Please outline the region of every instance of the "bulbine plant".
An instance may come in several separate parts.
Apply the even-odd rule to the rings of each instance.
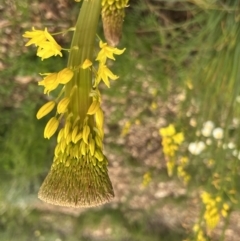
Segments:
[[[57,205],[73,207],[88,207],[100,205],[110,201],[114,196],[113,188],[109,178],[107,169],[108,161],[103,151],[103,143],[104,133],[103,129],[104,119],[104,115],[101,106],[101,94],[99,90],[99,84],[103,81],[107,87],[110,87],[110,79],[115,80],[119,78],[108,68],[107,63],[108,59],[115,60],[114,55],[121,55],[125,50],[116,48],[115,45],[119,42],[124,14],[124,8],[127,6],[128,0],[86,0],[82,2],[78,18],[75,27],[56,34],[61,34],[73,31],[73,36],[70,49],[65,49],[59,45],[53,37],[55,34],[49,34],[47,27],[43,30],[37,30],[33,27],[31,31],[26,31],[23,36],[29,39],[25,46],[34,45],[37,47],[37,56],[43,60],[57,55],[62,56],[62,51],[69,51],[68,64],[64,69],[53,73],[48,73],[40,74],[44,77],[38,84],[44,87],[44,94],[50,95],[52,91],[58,92],[57,97],[43,105],[37,113],[37,120],[51,113],[54,113],[46,125],[44,132],[44,138],[49,139],[58,131],[53,163],[49,172],[41,187],[38,195],[40,199],[46,202]],[[97,28],[101,11],[104,24],[104,29],[108,43],[103,42],[97,34]]]

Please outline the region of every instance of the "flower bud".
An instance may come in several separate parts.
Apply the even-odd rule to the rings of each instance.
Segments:
[[[104,32],[105,37],[109,45],[114,46],[118,44],[122,34],[122,28],[123,20],[125,15],[124,10],[127,5],[128,1],[129,0],[121,0],[117,1],[109,0],[103,0],[102,3],[102,17]]]
[[[66,97],[64,98],[58,103],[57,107],[57,111],[59,114],[64,113],[65,113],[69,104],[70,100],[70,98]]]
[[[55,105],[55,102],[54,101],[50,101],[48,102],[41,107],[37,113],[36,117],[38,118],[36,119],[40,119],[50,113],[53,109]]]
[[[59,121],[55,118],[57,117],[52,117],[48,122],[44,130],[44,138],[50,139],[51,136],[53,136],[57,129],[59,125]]]

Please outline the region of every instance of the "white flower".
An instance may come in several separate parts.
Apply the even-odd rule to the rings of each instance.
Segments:
[[[238,126],[239,124],[239,119],[237,118],[233,118],[232,123],[233,121],[233,125]]]
[[[208,145],[211,145],[212,143],[212,141],[209,137],[206,141],[207,146]]]
[[[240,103],[240,96],[237,96],[236,98],[236,102]]]
[[[224,133],[222,128],[218,127],[214,129],[213,132],[213,136],[214,138],[220,140],[218,139],[223,139],[223,135]]]
[[[236,157],[238,156],[240,152],[239,151],[235,149],[234,151],[233,149],[232,155]]]
[[[235,144],[233,142],[229,142],[228,145],[229,150],[230,149],[234,149],[235,148]]]
[[[211,136],[212,131],[215,125],[214,124],[212,121],[208,121],[203,124],[203,128],[202,128],[201,132],[203,136],[207,137]]]
[[[193,142],[189,144],[188,149],[191,154],[195,155],[199,155],[205,148],[206,147],[204,142],[200,141],[198,142]]]

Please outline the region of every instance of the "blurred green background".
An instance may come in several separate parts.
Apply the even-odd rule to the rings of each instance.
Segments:
[[[199,211],[199,202],[195,190],[205,184],[213,171],[206,172],[195,163],[195,169],[190,170],[194,181],[188,190],[177,178],[168,178],[158,129],[173,122],[186,133],[187,140],[194,140],[196,128],[209,119],[224,127],[227,138],[234,138],[237,147],[239,142],[237,121],[239,116],[239,104],[235,101],[239,94],[239,62],[240,57],[239,24],[239,1],[207,1],[202,0],[182,1],[130,0],[130,5],[126,10],[122,40],[118,48],[126,47],[126,52],[120,56],[111,68],[120,78],[111,84],[110,90],[102,86],[103,108],[105,115],[105,152],[109,159],[109,174],[112,181],[116,196],[113,202],[103,206],[89,209],[73,209],[47,205],[37,199],[37,192],[49,169],[52,162],[55,139],[47,140],[43,138],[43,132],[48,116],[37,122],[35,115],[38,110],[47,100],[37,83],[40,79],[39,73],[58,71],[67,64],[67,53],[61,58],[52,58],[42,61],[37,57],[35,47],[25,48],[22,34],[33,27],[40,30],[47,26],[50,32],[56,32],[74,25],[81,5],[69,0],[49,1],[26,0],[18,1],[11,0],[7,1],[0,0],[0,192],[0,241],[28,241],[36,240],[59,241],[181,241],[187,238]],[[231,233],[224,240],[239,240],[239,215],[237,211],[234,215],[233,226],[228,226]],[[70,45],[71,33],[64,36],[58,36],[57,41],[66,48]],[[213,233],[211,240],[219,240],[222,226]],[[151,180],[147,187],[143,185],[145,173],[150,173]],[[235,174],[234,181],[239,188],[239,175]],[[102,26],[99,23],[99,34],[103,39]],[[239,164],[234,165],[239,172]],[[223,164],[228,159],[222,159]]]

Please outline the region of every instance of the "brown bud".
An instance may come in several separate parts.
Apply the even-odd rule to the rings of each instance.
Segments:
[[[102,17],[104,33],[106,39],[109,45],[115,47],[119,42],[121,38],[122,34],[122,27],[125,14],[125,7],[127,6],[128,0],[120,0],[116,1],[112,0],[102,0],[102,7],[103,5],[102,12]]]

